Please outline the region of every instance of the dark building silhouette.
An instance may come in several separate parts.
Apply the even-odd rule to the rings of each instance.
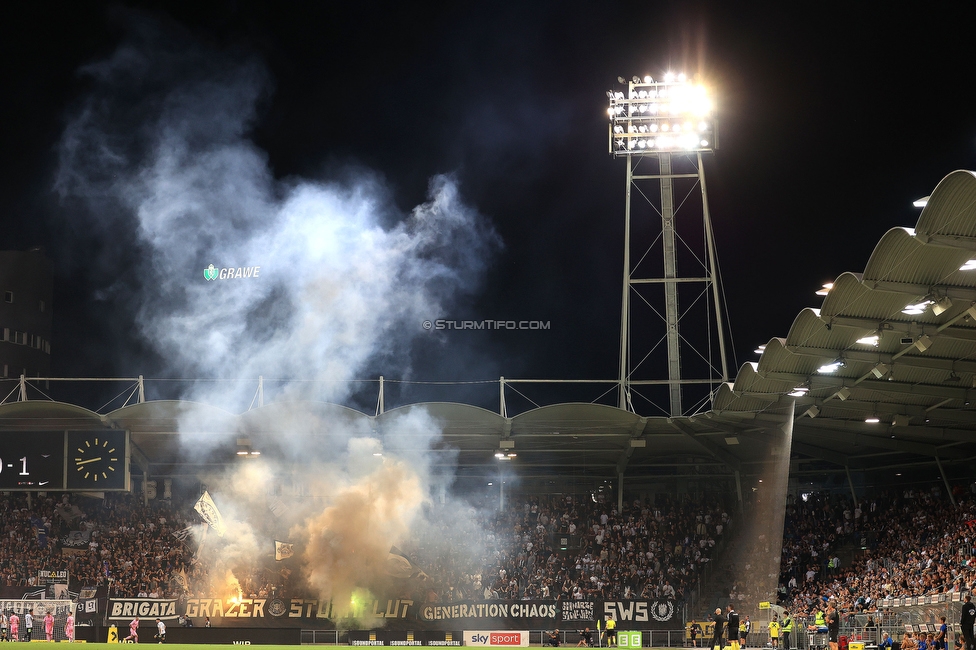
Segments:
[[[52,319],[53,272],[51,263],[38,248],[27,251],[0,251],[0,338],[0,371],[3,377],[18,377],[22,374],[33,377],[50,375],[50,366]]]

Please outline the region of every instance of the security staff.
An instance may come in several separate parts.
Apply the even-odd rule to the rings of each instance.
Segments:
[[[783,646],[784,650],[791,650],[791,636],[793,629],[794,622],[791,616],[788,612],[784,612],[784,618],[782,622],[781,628],[783,639]]]

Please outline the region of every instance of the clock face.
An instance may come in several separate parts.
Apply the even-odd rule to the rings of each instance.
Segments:
[[[116,431],[97,431],[95,432],[70,432],[68,443],[68,483],[69,489],[89,488],[102,490],[125,488],[125,433]]]

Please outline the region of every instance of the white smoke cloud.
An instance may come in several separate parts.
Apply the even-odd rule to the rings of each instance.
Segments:
[[[175,373],[191,377],[316,379],[319,399],[341,400],[347,385],[377,355],[401,361],[411,336],[427,335],[420,323],[441,313],[446,301],[475,289],[497,238],[482,216],[462,202],[456,179],[442,174],[431,178],[428,201],[403,215],[393,206],[388,189],[375,175],[361,174],[343,181],[273,178],[265,153],[247,138],[259,99],[266,95],[267,77],[261,65],[179,40],[166,40],[143,24],[136,37],[110,57],[81,71],[94,86],[64,130],[56,188],[64,199],[79,202],[88,210],[87,225],[118,238],[129,232],[144,256],[136,270],[141,284],[135,326]],[[202,272],[211,263],[218,268],[260,267],[259,278],[207,282]],[[208,387],[208,401],[220,401]]]
[[[498,239],[487,222],[462,200],[456,179],[446,174],[431,178],[427,201],[404,214],[393,205],[388,187],[374,174],[349,175],[343,180],[275,178],[265,153],[247,137],[260,103],[267,96],[268,76],[261,64],[239,53],[218,52],[136,20],[132,37],[107,59],[81,70],[91,88],[68,121],[61,144],[56,186],[80,238],[109,248],[122,240],[139,253],[133,267],[114,269],[120,276],[103,288],[102,297],[118,311],[132,310],[137,331],[178,377],[255,378],[262,376],[289,380],[282,398],[340,402],[372,359],[404,363],[412,335],[426,335],[421,321],[437,316],[455,297],[475,290]],[[376,582],[391,544],[400,543],[417,521],[432,489],[443,495],[451,477],[431,478],[428,457],[440,429],[419,409],[377,433],[339,420],[322,420],[320,412],[297,403],[264,432],[281,457],[249,462],[227,475],[205,477],[228,524],[227,539],[208,538],[211,578],[232,584],[235,571],[269,555],[274,526],[296,537],[306,548],[304,569],[311,585],[324,597],[347,596],[363,582]],[[239,386],[208,383],[194,386],[184,397],[230,408],[240,399]],[[268,513],[269,494],[296,477],[304,484],[300,493],[285,494],[287,513],[278,524]],[[203,269],[214,267],[261,267],[257,278],[207,281]],[[216,443],[211,435],[187,436],[189,450],[198,455]],[[180,430],[209,432],[205,424],[183,421]],[[112,275],[111,259],[95,259]]]

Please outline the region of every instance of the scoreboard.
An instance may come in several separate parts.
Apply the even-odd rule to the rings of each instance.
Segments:
[[[129,485],[128,448],[129,441],[127,432],[118,430],[99,430],[95,431],[0,432],[0,491],[56,491],[61,490],[84,491],[115,491],[127,489]]]

